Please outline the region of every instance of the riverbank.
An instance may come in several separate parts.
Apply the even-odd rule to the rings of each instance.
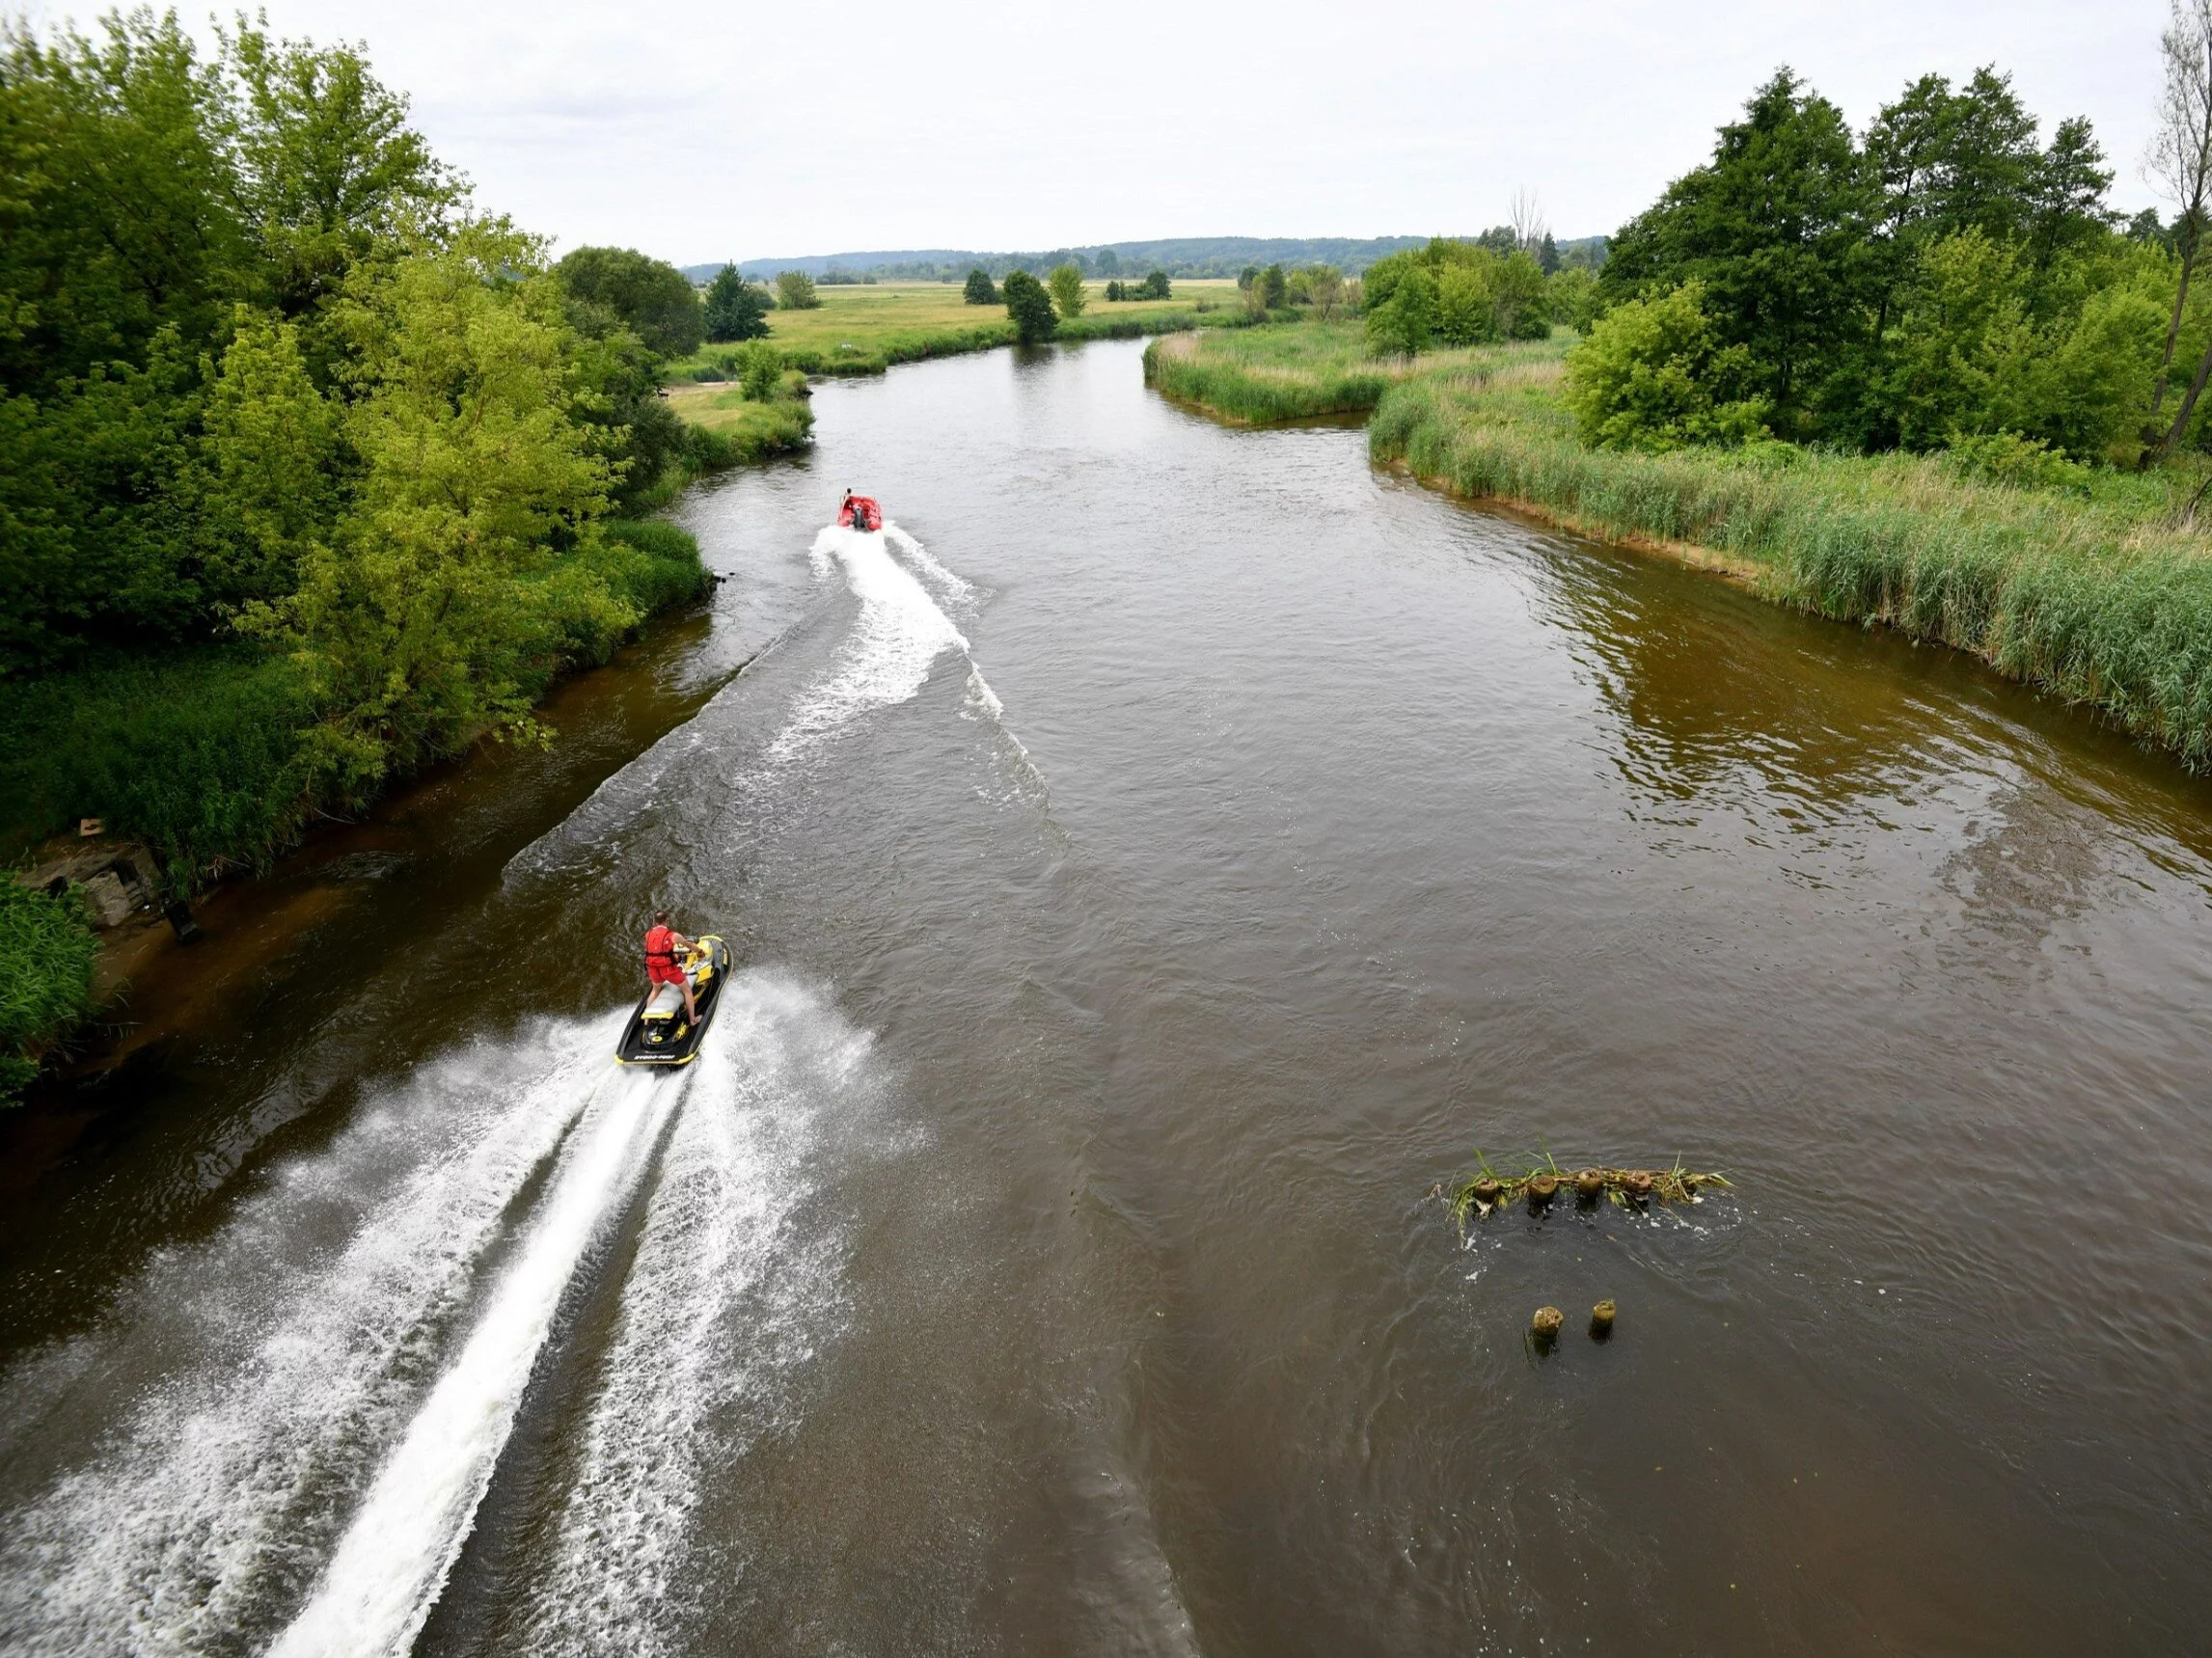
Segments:
[[[883,373],[895,365],[992,349],[1016,342],[1015,329],[1002,305],[968,305],[958,284],[827,285],[818,290],[823,303],[813,310],[771,312],[768,338],[787,367],[811,375],[846,376]],[[1103,284],[1088,284],[1083,313],[1059,321],[1053,338],[1063,342],[1144,337],[1243,322],[1242,298],[1234,281],[1177,281],[1169,300],[1106,301]],[[710,343],[668,367],[671,379],[735,378],[735,345]]]
[[[2004,675],[2096,712],[2200,772],[2212,768],[2212,533],[2186,514],[2198,473],[2092,474],[2081,491],[2023,487],[1976,476],[1949,455],[1835,456],[1770,443],[1736,451],[1697,449],[1654,455],[1595,450],[1581,444],[1560,394],[1567,342],[1492,347],[1363,369],[1348,324],[1297,332],[1259,330],[1234,340],[1206,336],[1147,350],[1147,378],[1164,392],[1234,421],[1352,408],[1371,392],[1370,456],[1448,492],[1536,512],[1569,530],[1674,556],[1737,577],[1764,598],[1838,620],[1879,624],[1972,653]]]
[[[73,861],[86,866],[26,893],[14,882],[0,928],[0,1106],[30,1083],[46,1054],[93,1017],[128,975],[114,960],[171,902],[191,900],[212,883],[267,870],[321,819],[355,816],[420,768],[401,761],[372,779],[344,789],[309,758],[321,715],[294,659],[247,641],[96,655],[65,671],[0,684],[0,842],[20,872],[48,860],[83,819],[98,819],[102,831]],[[611,520],[598,538],[557,561],[538,582],[596,584],[604,604],[550,612],[558,626],[533,651],[531,700],[541,707],[556,686],[581,670],[601,666],[651,618],[690,605],[712,587],[694,536],[666,520]],[[468,751],[474,743],[425,756],[432,763]]]

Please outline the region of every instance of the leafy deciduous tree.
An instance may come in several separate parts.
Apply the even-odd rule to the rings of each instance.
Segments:
[[[1057,319],[1051,297],[1034,276],[1018,269],[1008,273],[1001,285],[1008,313],[1015,325],[1020,342],[1025,345],[1036,343],[1051,337],[1056,327]]]
[[[609,310],[656,352],[668,357],[686,357],[698,348],[704,334],[699,299],[689,279],[671,265],[633,250],[583,246],[567,254],[555,268],[562,284],[574,296]]]
[[[1073,317],[1081,314],[1085,302],[1082,272],[1074,263],[1063,263],[1052,269],[1048,279],[1048,286],[1059,317]]]
[[[778,274],[775,280],[778,307],[791,311],[817,309],[822,304],[812,278],[801,270],[786,270]]]

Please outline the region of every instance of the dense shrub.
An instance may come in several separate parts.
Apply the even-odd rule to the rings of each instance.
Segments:
[[[1567,356],[1565,402],[1576,418],[1583,441],[1598,448],[1657,452],[1691,445],[1731,445],[1764,435],[1764,402],[1747,393],[1753,376],[1749,351],[1741,345],[1722,346],[1714,320],[1702,309],[1703,288],[1693,281],[1658,298],[1627,302],[1609,312]]]
[[[783,366],[780,353],[772,345],[764,341],[757,341],[736,354],[739,384],[746,398],[757,402],[766,402],[778,395],[782,388]]]
[[[165,859],[171,890],[185,892],[216,867],[264,865],[297,829],[309,806],[308,782],[299,736],[314,716],[299,673],[290,663],[249,646],[157,654],[101,653],[68,673],[0,684],[0,789],[9,805],[0,832],[19,843],[59,829],[81,816],[102,816],[112,830],[144,841]]]
[[[1380,292],[1371,281],[1366,307],[1366,334],[1374,350],[1410,357],[1429,346],[1435,331],[1438,294],[1435,277],[1426,266],[1414,265],[1387,274]]]

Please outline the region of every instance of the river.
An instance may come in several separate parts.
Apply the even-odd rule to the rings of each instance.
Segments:
[[[458,772],[322,868],[329,911],[122,1082],[133,1103],[19,1200],[0,1265],[0,1646],[18,1654],[1867,1652],[2171,1651],[2202,1643],[2212,1559],[2212,789],[1952,654],[1773,610],[1712,577],[1461,506],[1370,468],[1354,429],[1224,430],[1144,391],[1134,343],[948,360],[817,392],[817,453],[704,486],[682,508],[725,584],[707,617],[662,637],[555,750]],[[1477,1154],[1724,1169],[1736,1184],[1690,1209],[1493,1214],[1460,1237],[1431,1193]],[[648,911],[728,936],[741,963],[700,1064],[672,1077],[610,1065]],[[886,537],[822,530],[846,484],[885,500]],[[1570,1315],[1548,1356],[1521,1339],[1540,1303]],[[1579,1329],[1600,1296],[1621,1307],[1610,1343]],[[624,766],[623,732],[674,727]]]

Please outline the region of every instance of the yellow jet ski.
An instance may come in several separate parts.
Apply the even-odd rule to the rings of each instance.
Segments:
[[[731,951],[721,937],[709,935],[694,940],[681,965],[693,990],[696,1020],[687,1021],[682,992],[673,984],[652,985],[625,1027],[615,1057],[624,1065],[676,1067],[695,1060],[719,1003],[720,994],[731,966]]]

